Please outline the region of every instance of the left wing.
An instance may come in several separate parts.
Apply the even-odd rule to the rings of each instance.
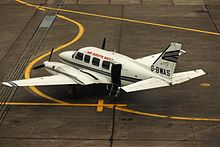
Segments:
[[[57,85],[62,85],[77,84],[77,82],[76,82],[71,78],[67,76],[59,74],[55,75],[49,76],[47,76],[35,78],[27,79],[18,80],[14,81],[6,82],[1,83],[3,84],[10,87],[25,86],[40,86]]]
[[[106,78],[100,75],[96,75],[95,73],[91,73],[88,71],[80,70],[65,64],[56,62],[48,62],[48,61],[44,63],[44,66],[54,71],[56,74],[51,76],[37,77],[38,78],[25,79],[7,82],[3,82],[2,84],[10,87],[23,86],[40,86],[59,85],[70,85],[74,84],[85,85],[96,84],[103,83],[108,84],[112,81],[110,81]]]
[[[182,83],[194,78],[201,76],[205,74],[207,74],[201,69],[198,70],[190,71],[178,73],[174,73],[171,84],[161,79],[155,78],[151,78],[132,84],[122,87],[121,88],[127,92],[131,92],[143,90],[152,89],[156,88],[169,86]]]

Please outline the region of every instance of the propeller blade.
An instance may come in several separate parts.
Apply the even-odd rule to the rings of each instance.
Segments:
[[[103,49],[105,49],[106,39],[107,38],[104,38],[101,49],[105,50]]]
[[[43,64],[41,65],[39,65],[33,68],[34,70],[45,67],[45,65]]]
[[[50,61],[53,53],[54,48],[53,47],[50,53],[48,61]]]

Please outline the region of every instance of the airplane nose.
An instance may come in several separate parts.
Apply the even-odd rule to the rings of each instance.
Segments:
[[[61,58],[64,58],[65,56],[65,52],[63,52],[59,54],[60,59]]]
[[[59,57],[63,59],[71,57],[71,55],[74,53],[71,51],[65,51],[67,52],[63,52],[59,54]]]

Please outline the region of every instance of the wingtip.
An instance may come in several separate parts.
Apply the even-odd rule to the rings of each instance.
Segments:
[[[10,87],[15,87],[13,85],[8,82],[2,82],[3,85]]]
[[[208,74],[202,69],[198,69],[198,70],[195,71],[199,73],[202,75]]]

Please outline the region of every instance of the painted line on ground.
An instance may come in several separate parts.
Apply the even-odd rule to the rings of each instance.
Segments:
[[[97,112],[102,112],[103,110],[103,106],[106,106],[104,104],[104,100],[98,100],[97,108]]]
[[[190,117],[186,117],[180,116],[182,117],[176,116],[162,115],[158,114],[143,112],[139,111],[126,108],[119,107],[115,107],[116,110],[125,112],[139,115],[146,116],[154,117],[159,118],[164,118],[169,119],[180,120],[195,121],[209,121],[216,122],[220,122],[220,118],[202,118]]]
[[[161,118],[170,119],[179,120],[196,121],[205,121],[220,122],[220,118],[204,118],[186,117],[182,117],[174,116],[162,115],[150,113],[145,112],[141,112],[139,111],[126,108],[123,108],[128,106],[125,104],[102,104],[102,106],[108,108],[113,109],[114,106],[116,110],[128,113],[130,113],[138,115],[152,117]],[[63,103],[36,103],[18,102],[6,102],[5,105],[18,106],[55,106],[72,107],[100,107],[100,104],[81,104]],[[0,105],[4,103],[2,102],[0,102]],[[102,103],[102,100],[100,100],[100,103]]]
[[[59,8],[54,8],[46,6],[42,6],[31,4],[21,0],[16,0],[16,2],[32,7],[34,7],[38,9],[40,8],[43,9],[54,10],[64,12],[77,14],[89,16],[102,18],[116,20],[129,22],[134,23],[149,25],[154,26],[168,28],[182,30],[194,32],[207,34],[211,35],[215,35],[220,36],[220,33],[214,32],[198,29],[184,27],[171,25],[165,24],[156,23],[145,21],[137,20],[133,19],[123,18],[111,16],[104,15],[92,13],[71,10]]]
[[[90,106],[97,107],[97,109],[101,110],[100,106],[113,109],[114,105],[116,110],[129,113],[145,116],[147,116],[159,118],[163,118],[179,120],[202,121],[220,121],[220,118],[203,118],[185,117],[173,116],[156,114],[144,112],[139,111],[126,108],[122,108],[127,106],[128,105],[120,104],[103,104],[105,103],[101,101],[100,100],[98,104],[74,104],[65,102],[49,96],[45,94],[40,91],[35,87],[32,86],[31,89],[37,94],[47,99],[57,102],[58,103],[28,103],[12,102],[6,103],[4,104],[13,105],[23,105],[21,106],[28,105],[32,105],[39,106],[43,105],[52,106],[83,106],[87,107]],[[54,50],[54,52],[58,51],[72,44],[81,38],[82,34],[83,34],[84,30],[83,26],[79,23],[66,17],[61,15],[56,15],[59,17],[74,23],[79,27],[79,32],[76,38],[65,44],[60,46]],[[30,72],[34,64],[36,64],[36,63],[50,54],[50,52],[46,52],[48,53],[42,55],[31,62],[27,68],[25,72],[25,77],[30,78]],[[184,28],[184,30],[188,29],[188,31],[194,31],[202,33],[210,34],[215,35],[220,35],[219,33],[212,32],[200,30],[191,30],[190,28]],[[18,2],[25,4],[25,5],[37,8],[37,9],[42,8],[42,5],[41,7],[36,5],[29,4],[20,0],[15,0]],[[101,16],[105,17],[109,17],[113,19],[122,20],[122,18],[111,17],[109,16],[99,15]],[[87,14],[91,16],[93,15],[98,17],[100,16],[97,14],[93,14],[89,13]],[[75,11],[75,12],[80,13],[85,13],[85,15],[88,15],[84,12],[79,12]],[[49,9],[53,9],[48,7],[43,7],[44,8]],[[61,11],[63,10],[61,9],[57,9]],[[73,10],[69,10],[67,11],[71,11]],[[158,25],[162,25],[164,24],[160,24]],[[2,104],[1,101],[0,104]],[[135,19],[134,22],[136,21]],[[175,28],[178,29],[180,28]]]
[[[7,105],[20,106],[61,106],[76,107],[98,107],[101,105],[97,104],[81,104],[65,103],[41,103],[25,102],[7,102],[3,104]],[[114,106],[117,107],[125,107],[128,105],[124,104],[103,104],[102,106],[110,108],[113,108]],[[2,102],[0,102],[0,105],[4,103]]]

